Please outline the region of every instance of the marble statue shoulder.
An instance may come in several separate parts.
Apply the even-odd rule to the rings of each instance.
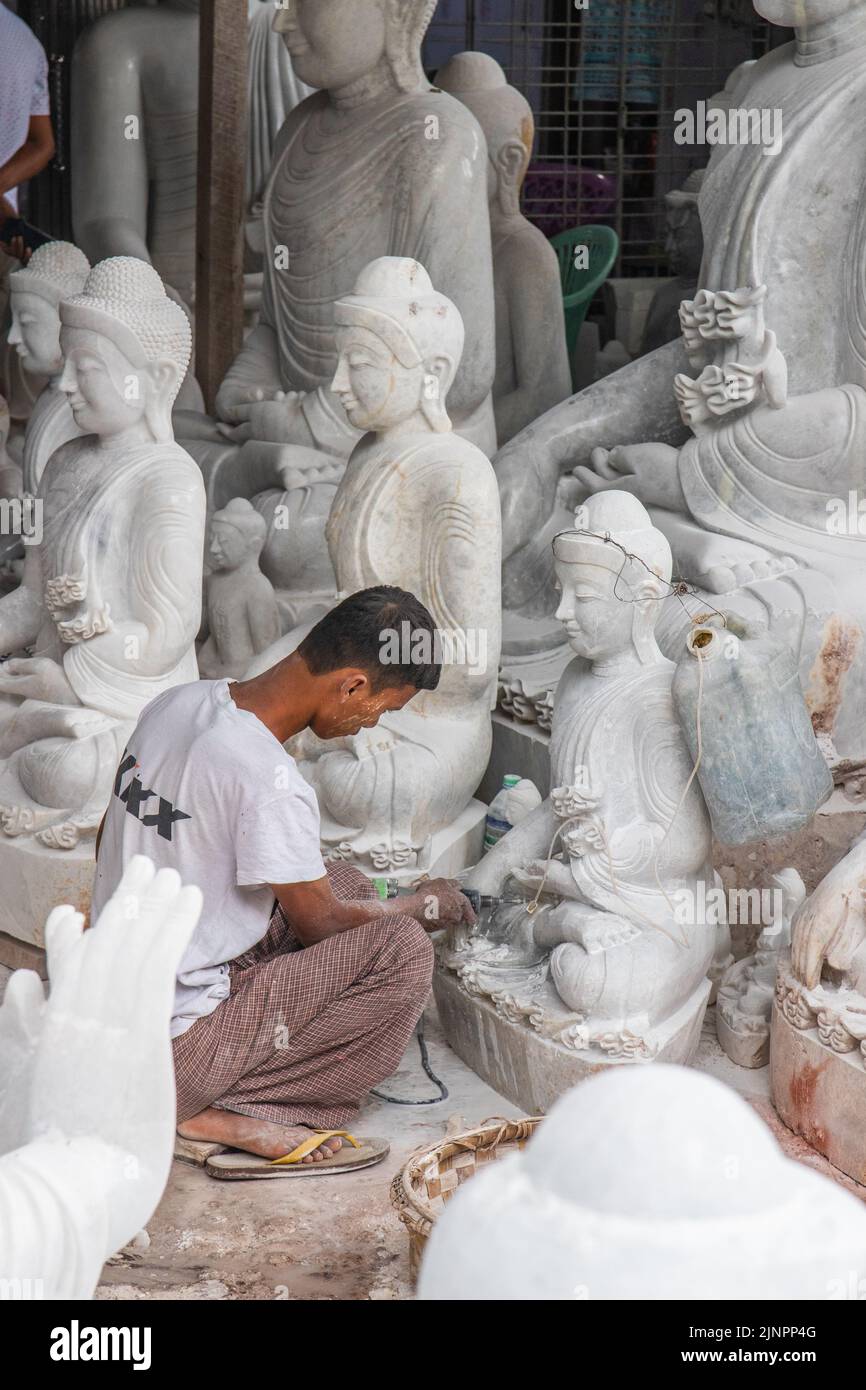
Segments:
[[[1,929],[26,937],[39,927],[58,875],[64,886],[74,882],[86,900],[92,868],[93,841],[127,737],[144,705],[162,690],[197,677],[194,642],[200,621],[205,496],[198,468],[172,438],[172,405],[189,360],[191,345],[187,316],[168,297],[154,268],[135,258],[111,258],[93,268],[82,292],[60,302],[63,366],[57,388],[66,395],[80,436],[52,454],[36,494],[42,521],[41,543],[28,546],[20,589],[0,599],[0,650],[15,655],[0,665],[0,859],[7,892],[0,917]]]

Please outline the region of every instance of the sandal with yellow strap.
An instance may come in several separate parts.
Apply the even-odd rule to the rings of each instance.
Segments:
[[[234,1150],[209,1155],[204,1162],[205,1171],[214,1178],[243,1180],[319,1176],[326,1174],[354,1171],[380,1162],[389,1154],[390,1144],[383,1139],[368,1138],[359,1140],[346,1130],[313,1130],[310,1135],[289,1153],[276,1159],[269,1159]],[[339,1137],[345,1141],[339,1150],[327,1157],[306,1164],[301,1161],[331,1137]]]

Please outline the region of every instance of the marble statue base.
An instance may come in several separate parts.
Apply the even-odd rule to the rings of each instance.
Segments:
[[[814,1014],[801,986],[792,976],[788,960],[780,965],[771,1024],[770,1053],[770,1083],[772,1100],[782,1121],[837,1168],[861,1184],[866,1184],[866,1057],[863,1040],[852,1036],[831,1009]]]
[[[538,1033],[523,1020],[507,1017],[488,999],[468,994],[454,974],[437,962],[433,984],[438,1011],[447,1040],[459,1057],[488,1084],[530,1115],[545,1114],[559,1097],[589,1076],[619,1067],[656,1061],[688,1065],[696,1054],[711,986],[705,979],[685,1005],[672,1017],[646,1038],[651,1056],[643,1058],[570,1047]],[[539,1001],[549,1024],[559,1009],[565,1027],[572,1017],[549,983]]]
[[[44,946],[43,927],[50,912],[56,905],[69,904],[88,914],[95,866],[95,838],[84,839],[74,848],[64,851],[43,847],[33,836],[9,837],[0,834],[0,931],[17,940],[40,948]]]

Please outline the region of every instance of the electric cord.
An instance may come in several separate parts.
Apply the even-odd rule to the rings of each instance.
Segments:
[[[416,1033],[420,1051],[422,1068],[428,1077],[439,1089],[440,1093],[437,1097],[422,1099],[408,1099],[387,1095],[380,1091],[373,1089],[370,1094],[385,1102],[403,1105],[428,1105],[438,1103],[448,1098],[449,1090],[432,1069],[422,1027],[419,1022]]]

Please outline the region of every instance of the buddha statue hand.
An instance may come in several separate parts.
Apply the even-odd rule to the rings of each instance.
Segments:
[[[866,840],[861,838],[845,858],[832,869],[796,911],[792,923],[792,967],[795,975],[807,988],[814,989],[819,985],[824,965],[848,975],[847,985],[862,991],[866,976]]]
[[[281,444],[295,444],[311,448],[316,445],[301,408],[304,400],[304,393],[279,391],[272,399],[261,399],[246,403],[238,403],[232,413],[233,423],[220,424],[221,434],[239,444],[252,440]]]
[[[641,936],[641,928],[621,915],[600,910],[589,905],[575,902],[564,902],[538,918],[534,932],[536,945],[546,950],[562,946],[579,947],[586,953],[592,955],[631,943]]]
[[[545,860],[541,859],[532,859],[511,869],[511,876],[524,888],[537,893],[543,883],[543,892],[565,898],[576,898],[577,890],[568,865],[558,859]]]
[[[80,702],[67,678],[62,665],[49,658],[12,658],[0,664],[0,693],[14,696],[41,700],[48,703],[80,707]]]
[[[618,446],[610,450],[598,447],[591,451],[591,467],[577,467],[573,474],[583,490],[584,496],[607,490],[627,491],[636,494],[644,504],[677,511],[686,511],[686,504],[679,478],[678,451],[664,442]]]

